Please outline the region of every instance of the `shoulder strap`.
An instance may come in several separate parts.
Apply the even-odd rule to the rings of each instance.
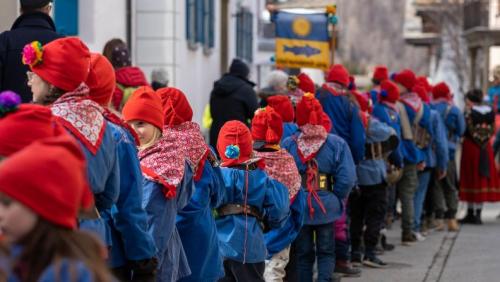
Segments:
[[[403,139],[408,140],[413,140],[413,136],[412,127],[407,113],[406,108],[403,103],[399,102],[396,103],[396,109],[397,107],[400,117],[400,122],[402,134]]]

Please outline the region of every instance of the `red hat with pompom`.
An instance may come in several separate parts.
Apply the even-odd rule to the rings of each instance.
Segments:
[[[337,64],[331,67],[328,73],[327,78],[327,82],[333,82],[338,83],[345,87],[348,87],[350,81],[349,78],[349,73],[346,68],[343,65]]]
[[[376,66],[374,71],[372,79],[377,80],[375,81],[381,82],[390,78],[389,77],[388,69],[386,66],[380,65],[378,66]]]
[[[429,97],[427,93],[428,93],[424,85],[418,84],[413,87],[412,92],[416,93],[424,103],[428,104],[430,101]]]
[[[246,125],[239,121],[233,120],[234,121],[229,121],[224,124],[219,133],[217,143],[217,149],[222,160],[222,166],[233,166],[241,164],[251,159],[253,150],[252,142],[252,134]]]
[[[302,90],[305,93],[313,93],[313,95],[316,91],[316,89],[314,83],[310,77],[306,74],[304,73],[300,73],[297,77],[299,80],[298,88]]]
[[[324,119],[323,114],[323,110],[321,105],[317,99],[311,94],[305,94],[297,105],[296,108],[296,121],[298,126],[302,126],[306,124],[317,125],[322,125],[323,119]]]
[[[0,192],[29,208],[45,220],[57,225],[70,229],[77,229],[77,217],[80,210],[89,210],[93,203],[93,196],[88,184],[86,176],[86,166],[85,157],[78,143],[69,134],[37,141],[9,157],[0,164]]]
[[[414,72],[408,69],[405,69],[398,73],[394,74],[393,73],[392,80],[395,82],[401,85],[407,89],[409,91],[411,91],[415,85],[417,81]]]
[[[181,124],[185,122],[191,121],[193,116],[193,112],[191,107],[184,93],[179,89],[172,87],[167,87],[156,90],[156,92],[161,98],[163,106],[164,120],[165,126],[173,126]]]
[[[386,101],[392,103],[394,103],[399,100],[399,96],[400,96],[399,90],[396,84],[389,80],[386,80],[381,83],[380,101]]]
[[[267,106],[266,108],[262,108],[257,110],[252,120],[251,129],[252,137],[254,141],[254,148],[258,149],[267,144],[271,144],[272,145],[280,143],[283,132],[283,122],[280,115],[271,107]]]
[[[452,97],[451,91],[448,85],[444,82],[440,82],[433,87],[432,91],[433,99],[442,99],[451,100],[453,96]]]
[[[107,58],[100,54],[96,53],[91,53],[91,61],[90,72],[87,79],[86,83],[90,90],[89,97],[90,95],[90,99],[96,102],[102,106],[107,107],[111,101],[112,96],[114,92],[116,85],[116,80],[114,68]]]
[[[426,77],[422,76],[418,76],[416,79],[416,84],[424,87],[427,93],[431,93],[433,88],[428,81],[428,79]]]
[[[294,120],[294,110],[293,105],[289,97],[284,95],[274,95],[276,96],[272,96],[267,99],[268,106],[272,107],[281,117],[283,122],[293,122]]]

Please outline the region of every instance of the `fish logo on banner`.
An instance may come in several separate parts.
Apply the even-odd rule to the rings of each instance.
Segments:
[[[299,68],[304,67],[309,68],[328,69],[330,60],[330,52],[328,26],[328,15],[324,13],[308,14],[297,14],[285,12],[276,12],[273,17],[276,28],[276,62],[277,66],[282,67]]]

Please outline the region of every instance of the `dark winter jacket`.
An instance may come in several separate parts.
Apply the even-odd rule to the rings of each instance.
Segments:
[[[0,91],[11,90],[21,95],[23,103],[27,103],[32,101],[32,93],[30,89],[27,85],[27,78],[26,74],[28,67],[23,65],[21,53],[25,45],[35,40],[40,41],[43,45],[63,36],[56,33],[55,25],[51,17],[46,14],[39,12],[24,14],[17,18],[10,31],[6,31],[0,34]]]
[[[231,120],[238,120],[248,125],[253,117],[254,113],[258,107],[258,103],[256,94],[253,88],[255,84],[247,79],[239,75],[230,73],[224,75],[222,78],[214,83],[214,87],[211,93],[210,104],[211,114],[213,121],[210,131],[210,143],[215,149],[217,142],[217,138],[220,130],[224,123]]]

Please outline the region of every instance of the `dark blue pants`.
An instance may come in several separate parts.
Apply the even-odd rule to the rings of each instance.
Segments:
[[[335,265],[335,230],[333,222],[328,224],[318,225],[304,225],[301,230],[295,242],[297,261],[298,274],[300,282],[313,282],[313,266],[316,259],[317,259],[318,274],[318,282],[327,282],[331,281]]]

